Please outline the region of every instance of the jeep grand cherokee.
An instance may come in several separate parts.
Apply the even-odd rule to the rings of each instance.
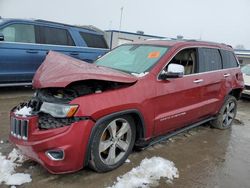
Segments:
[[[224,129],[231,127],[237,108],[237,102],[244,86],[242,74],[232,48],[224,44],[193,41],[178,41],[157,40],[126,44],[116,48],[99,59],[93,64],[89,64],[65,55],[51,51],[36,73],[32,83],[36,93],[32,99],[15,107],[11,112],[11,128],[10,139],[28,157],[37,161],[52,173],[64,173],[77,171],[87,165],[99,172],[109,171],[122,165],[134,147],[144,147],[173,135],[173,131],[180,132],[209,121],[215,128]]]

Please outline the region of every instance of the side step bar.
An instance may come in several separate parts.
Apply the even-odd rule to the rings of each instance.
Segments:
[[[189,130],[199,126],[207,122],[215,119],[215,117],[211,117],[206,119],[205,119],[201,121],[190,125],[185,127],[169,133],[165,135],[156,137],[151,139],[147,141],[140,141],[140,142],[135,144],[135,147],[140,150],[146,149],[147,148],[155,144],[166,140],[172,137]]]

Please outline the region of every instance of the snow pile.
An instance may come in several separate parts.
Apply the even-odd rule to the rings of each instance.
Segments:
[[[9,153],[8,158],[10,161],[20,163],[15,165],[19,166],[22,165],[20,164],[27,160],[27,158],[23,155],[16,149],[15,148]]]
[[[30,182],[32,181],[31,177],[29,174],[19,173],[15,173],[15,169],[16,167],[22,165],[19,163],[22,163],[25,159],[16,149],[12,149],[14,150],[9,154],[8,158],[7,158],[0,153],[0,186],[3,182],[4,183],[7,185],[19,185]]]
[[[138,167],[134,168],[133,169],[122,176],[117,178],[117,182],[110,188],[138,188],[136,187],[146,188],[150,186],[151,185],[157,186],[160,179],[161,178],[167,178],[167,182],[171,182],[174,178],[178,178],[179,177],[179,173],[173,162],[162,158],[160,157],[153,157],[149,159],[145,158]]]
[[[32,108],[30,107],[25,106],[21,108],[22,109],[17,110],[13,113],[15,113],[15,115],[19,115],[25,117],[28,115],[31,115]]]

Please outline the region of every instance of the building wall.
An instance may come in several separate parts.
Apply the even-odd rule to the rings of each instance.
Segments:
[[[250,57],[243,57],[237,56],[238,59],[241,65],[243,65],[250,64]]]
[[[124,31],[118,32],[120,31],[105,31],[105,38],[109,46],[109,48],[113,49],[114,48],[122,44],[133,42],[142,41],[149,39],[157,39],[164,38],[164,37],[149,35],[140,34],[136,33],[122,32]]]
[[[250,64],[250,50],[237,50],[236,48],[235,53],[241,65]]]

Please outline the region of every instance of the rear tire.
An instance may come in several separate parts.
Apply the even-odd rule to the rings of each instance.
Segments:
[[[91,146],[91,159],[89,163],[90,168],[98,172],[104,172],[112,170],[122,165],[125,161],[131,152],[135,142],[135,135],[136,133],[135,124],[132,118],[127,115],[123,115],[125,116],[120,116],[107,121],[100,125],[94,135],[93,140]]]
[[[211,120],[211,125],[216,128],[221,129],[226,129],[230,128],[234,119],[236,115],[237,109],[237,101],[235,97],[230,95],[228,95],[225,99],[224,103],[216,119],[212,121]]]

